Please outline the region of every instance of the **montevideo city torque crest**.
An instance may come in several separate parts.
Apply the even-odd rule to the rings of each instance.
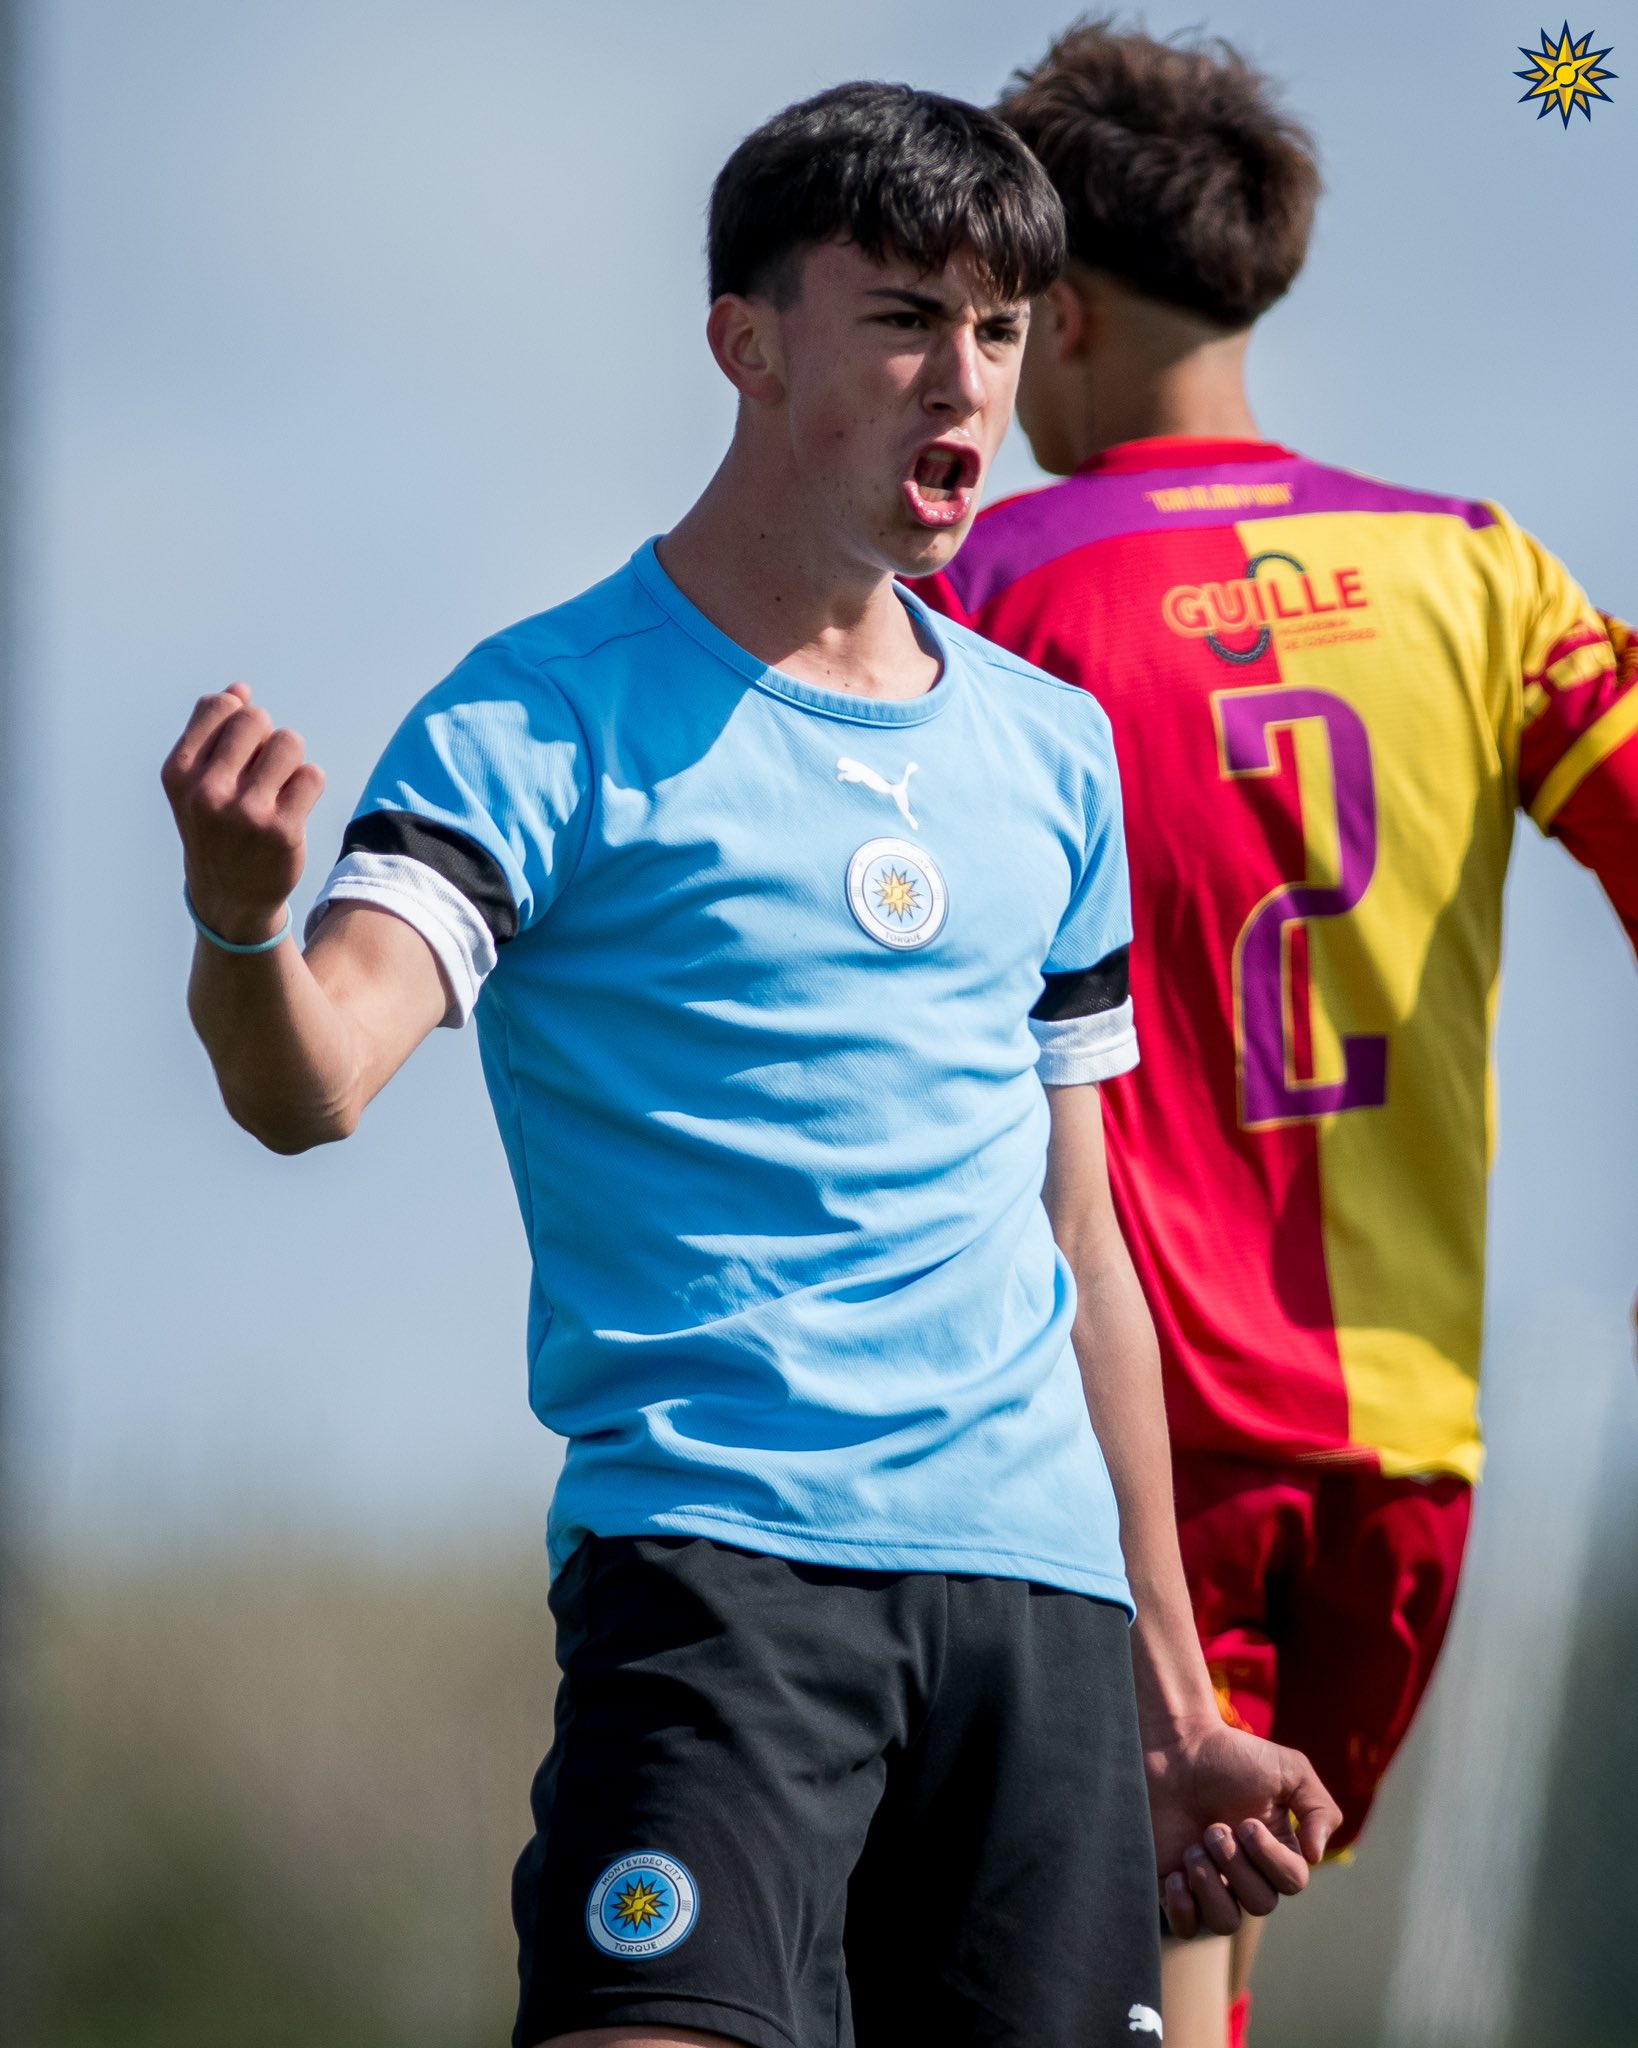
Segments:
[[[1573,110],[1579,109],[1590,122],[1592,99],[1609,101],[1611,96],[1602,90],[1602,82],[1618,75],[1602,67],[1602,60],[1613,54],[1611,47],[1591,51],[1592,33],[1573,39],[1566,21],[1556,42],[1544,28],[1540,33],[1540,51],[1518,46],[1531,68],[1514,74],[1528,85],[1520,103],[1539,100],[1538,119],[1557,109],[1567,130]]]
[[[605,1869],[592,1890],[587,1907],[587,1930],[593,1942],[607,1954],[634,1959],[658,1955],[679,1945],[692,1930],[698,1911],[698,1895],[690,1872],[673,1858],[654,1852],[640,1852],[620,1858]]]

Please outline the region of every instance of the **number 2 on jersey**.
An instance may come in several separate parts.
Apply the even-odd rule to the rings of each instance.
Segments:
[[[1342,916],[1360,904],[1375,871],[1378,839],[1374,776],[1368,732],[1355,708],[1329,692],[1299,686],[1216,692],[1212,698],[1224,776],[1278,776],[1282,769],[1273,734],[1315,720],[1324,728],[1334,794],[1337,837],[1336,883],[1303,880],[1283,885],[1264,897],[1238,935],[1233,959],[1241,1124],[1247,1128],[1277,1125],[1386,1103],[1387,1039],[1376,1035],[1349,1035],[1342,1040],[1342,1078],[1330,1081],[1302,1080],[1296,1073],[1297,992],[1291,971],[1289,937],[1309,920]]]

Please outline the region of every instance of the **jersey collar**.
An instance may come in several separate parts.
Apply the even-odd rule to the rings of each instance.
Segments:
[[[876,699],[820,689],[770,666],[732,640],[687,598],[662,567],[652,538],[637,550],[628,565],[641,585],[682,630],[708,652],[759,689],[808,711],[853,723],[880,726],[906,726],[923,723],[942,714],[952,696],[959,671],[950,643],[941,630],[943,621],[899,581],[893,587],[925,643],[940,662],[940,673],[933,686],[921,696],[904,699]]]
[[[1175,435],[1143,438],[1115,445],[1096,454],[1076,470],[1076,475],[1129,474],[1159,469],[1191,469],[1237,463],[1269,462],[1295,459],[1295,452],[1278,443],[1246,439]]]

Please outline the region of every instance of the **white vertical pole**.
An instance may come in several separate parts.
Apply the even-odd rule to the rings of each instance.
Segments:
[[[1478,1491],[1473,1539],[1449,1649],[1430,1704],[1431,1740],[1387,2005],[1385,2048],[1500,2048],[1512,2037],[1521,1955],[1529,1940],[1528,1910],[1598,1502],[1609,1417],[1630,1375],[1606,1328],[1569,1316],[1512,1344],[1486,1375],[1487,1410],[1496,1397],[1489,1473]]]

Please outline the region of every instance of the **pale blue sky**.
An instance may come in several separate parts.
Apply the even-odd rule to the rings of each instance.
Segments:
[[[730,407],[702,344],[701,213],[712,172],[742,133],[783,102],[849,75],[898,76],[984,99],[1067,18],[1065,6],[964,0],[562,5],[520,0],[36,0],[29,22],[23,516],[23,980],[25,1229],[24,1472],[36,1527],[85,1541],[224,1540],[236,1530],[345,1529],[392,1542],[539,1518],[553,1459],[523,1399],[524,1245],[467,1034],[440,1034],[343,1148],[294,1162],[270,1159],[227,1123],[181,1008],[190,939],[156,766],[195,694],[245,676],[330,772],[303,903],[320,878],[372,756],[406,706],[486,631],[571,594],[683,511],[724,444]],[[1600,5],[1593,23],[1623,78],[1591,124],[1534,121],[1511,74],[1544,23],[1488,1],[1348,10],[1236,0],[1208,16],[1282,77],[1320,136],[1329,184],[1310,270],[1254,348],[1254,394],[1268,433],[1410,484],[1501,497],[1612,608],[1638,615],[1638,226],[1638,4]],[[1624,1372],[1626,1303],[1638,1278],[1638,980],[1594,885],[1524,827],[1513,893],[1502,1032],[1503,1145],[1494,1212],[1496,1393],[1527,1443],[1529,1415],[1590,1378]],[[1029,482],[1027,450],[1010,444],[996,488]],[[1616,1404],[1618,1445],[1638,1442],[1633,1392]],[[1169,28],[1201,12],[1165,5],[1147,18]]]

